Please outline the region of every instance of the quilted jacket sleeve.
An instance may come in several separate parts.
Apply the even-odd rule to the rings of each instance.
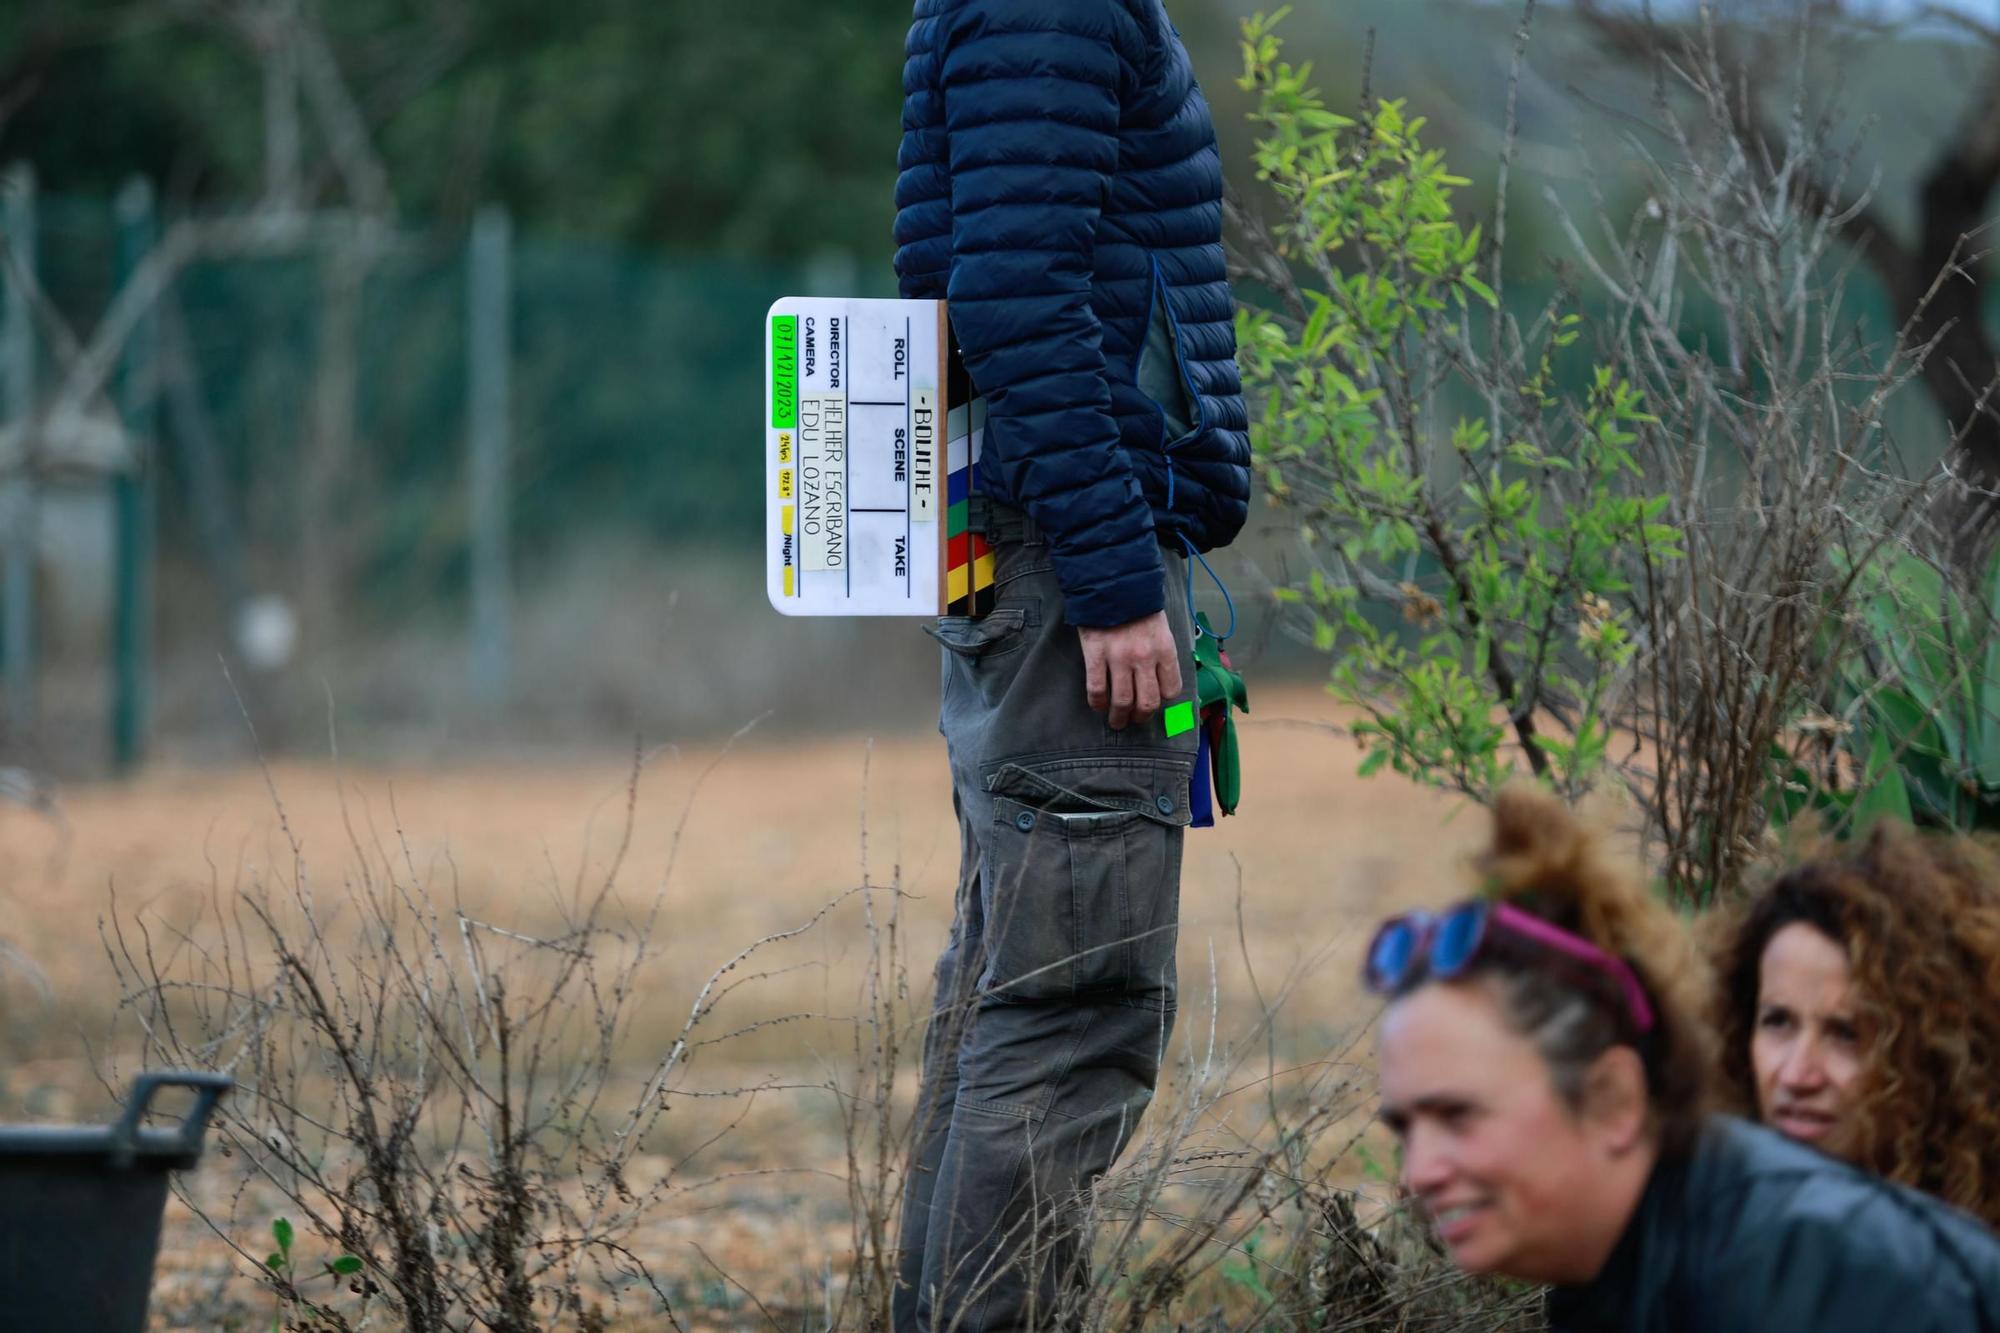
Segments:
[[[1118,441],[1106,379],[1100,324],[1090,302],[1097,225],[1117,162],[1123,60],[1119,37],[1132,21],[1119,0],[969,0],[955,12],[940,68],[953,218],[948,307],[968,371],[989,405],[982,464],[1048,535],[1069,621],[1082,626],[1112,627],[1157,612],[1164,606],[1163,575],[1151,511]]]

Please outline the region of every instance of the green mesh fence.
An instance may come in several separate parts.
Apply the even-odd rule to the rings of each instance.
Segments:
[[[215,668],[228,610],[246,595],[273,593],[294,602],[307,639],[329,622],[362,660],[334,681],[350,713],[440,723],[466,692],[473,536],[468,466],[471,245],[464,236],[407,229],[371,259],[345,308],[334,249],[200,260],[180,275],[160,321],[157,470],[158,670],[184,682],[159,688],[161,722],[219,733],[241,728],[237,707]],[[742,655],[871,653],[885,631],[843,626],[769,626],[758,596],[762,489],[759,419],[763,311],[780,295],[817,292],[893,295],[888,265],[798,267],[626,251],[552,236],[515,236],[505,265],[510,295],[507,518],[517,657],[511,707],[532,712],[542,699],[551,730],[569,729],[576,709],[614,732],[663,716],[743,718],[784,690],[734,672],[744,697],[720,706],[675,682],[697,679],[693,643],[732,643]],[[42,197],[37,203],[38,278],[71,326],[88,335],[117,291],[119,229],[112,201]],[[108,601],[68,658],[52,626],[40,735],[102,727],[110,686],[70,667],[98,671],[111,658]],[[1900,394],[1886,445],[1914,467],[1944,439],[1926,399]],[[306,717],[323,707],[322,656],[308,651],[287,675],[272,675],[270,714]],[[671,575],[597,604],[589,599],[606,577],[587,553],[623,540],[629,561]],[[1871,342],[1889,338],[1886,302],[1856,275],[1840,312]],[[70,484],[71,554],[108,527],[88,512],[89,480]],[[688,590],[701,631],[670,642],[663,607]],[[1690,305],[1682,324],[1691,342],[1720,337],[1713,314]],[[613,668],[582,685],[574,660],[586,642]],[[1515,284],[1509,305],[1530,320],[1550,293]],[[58,381],[58,357],[43,346],[37,375],[44,397]],[[410,700],[414,663],[432,674],[427,704]],[[612,646],[604,635],[636,618],[654,624]]]
[[[779,267],[634,255],[599,247],[527,238],[512,251],[510,531],[517,555],[530,568],[580,532],[622,529],[663,544],[754,550],[760,530],[761,458],[755,448],[762,312],[773,299],[799,289],[802,275]],[[465,581],[468,262],[464,246],[414,243],[373,265],[362,292],[349,467],[326,481],[337,487],[357,584],[368,599],[389,606],[447,595]],[[329,498],[303,494],[328,322],[324,258],[208,262],[191,267],[178,286],[202,390],[253,548],[282,551],[300,512]],[[189,542],[192,531],[169,524],[167,541]],[[891,294],[884,275],[862,294]]]

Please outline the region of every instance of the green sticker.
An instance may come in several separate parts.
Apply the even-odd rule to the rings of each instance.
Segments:
[[[794,316],[776,316],[771,319],[771,424],[773,428],[790,429],[796,427],[797,397],[797,334],[798,318]]]
[[[1192,701],[1183,701],[1171,705],[1164,711],[1163,718],[1166,735],[1171,738],[1195,729],[1197,723],[1195,706]]]

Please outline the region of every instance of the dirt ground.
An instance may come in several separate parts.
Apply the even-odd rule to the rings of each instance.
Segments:
[[[957,849],[941,741],[933,735],[809,740],[753,733],[734,743],[650,755],[634,789],[629,754],[545,764],[414,770],[286,764],[271,771],[168,771],[63,793],[64,828],[0,806],[0,941],[34,967],[0,976],[0,1119],[82,1120],[103,1116],[112,1101],[96,1071],[131,1048],[100,934],[107,919],[149,923],[160,939],[213,924],[212,905],[260,879],[286,880],[297,857],[322,901],[356,880],[359,867],[396,861],[455,894],[466,912],[509,931],[553,929],[574,886],[603,879],[624,836],[628,794],[635,809],[616,893],[636,910],[662,892],[661,954],[646,970],[643,1007],[621,1050],[636,1072],[659,1058],[713,968],[751,941],[797,927],[862,878],[904,888],[903,935],[917,993],[948,924]],[[1306,688],[1258,696],[1241,732],[1246,775],[1242,814],[1188,838],[1183,886],[1181,1043],[1233,1040],[1277,1000],[1277,1050],[1306,1061],[1340,1045],[1373,1015],[1353,983],[1358,948],[1376,916],[1396,903],[1442,900],[1465,883],[1463,860],[1484,829],[1479,813],[1390,777],[1355,778],[1357,754],[1325,696]],[[643,1258],[690,1302],[728,1306],[745,1271],[802,1291],[849,1238],[840,1192],[794,1189],[780,1172],[842,1174],[837,1120],[808,1095],[772,1094],[708,1160],[717,1188],[692,1194],[644,1237]],[[268,1325],[271,1308],[224,1239],[261,1253],[269,1203],[255,1193],[221,1200],[232,1170],[211,1158],[190,1187],[252,1234],[224,1238],[173,1202],[155,1299],[157,1327],[197,1327],[223,1308]],[[792,1012],[852,1012],[868,943],[859,910],[840,910],[771,952],[770,977],[731,999],[730,1027]],[[719,1088],[763,1080],[809,1082],[849,1053],[838,1028],[807,1022],[776,1025],[719,1048],[700,1074]],[[672,1135],[648,1148],[665,1160],[684,1150]]]

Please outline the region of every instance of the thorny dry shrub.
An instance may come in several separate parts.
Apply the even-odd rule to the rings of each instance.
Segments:
[[[1394,1168],[1367,1151],[1361,1137],[1373,1115],[1373,1072],[1347,1047],[1296,1071],[1280,1069],[1274,1046],[1257,1049],[1274,1016],[1269,1011],[1241,1045],[1219,1049],[1215,1031],[1191,1032],[1170,1093],[1132,1153],[1100,1185],[1087,1220],[1095,1235],[1089,1280],[1078,1285],[1078,1326],[1132,1333],[1152,1328],[1382,1330],[1529,1330],[1543,1328],[1541,1292],[1522,1285],[1467,1277],[1454,1269],[1426,1223],[1386,1189]]]
[[[121,1010],[140,1026],[143,1062],[224,1070],[240,1085],[218,1112],[217,1139],[246,1175],[278,1192],[300,1231],[363,1265],[339,1299],[302,1292],[263,1260],[255,1228],[233,1216],[203,1216],[308,1328],[381,1327],[384,1317],[409,1330],[607,1328],[600,1302],[637,1289],[674,1323],[668,1296],[627,1242],[640,1221],[683,1183],[671,1172],[647,1181],[630,1176],[636,1155],[679,1095],[694,1051],[741,1035],[697,1032],[729,992],[768,975],[748,966],[761,950],[814,924],[754,942],[709,975],[659,1059],[636,1079],[619,1064],[622,1040],[645,1003],[640,970],[657,952],[672,869],[637,911],[620,898],[617,875],[632,838],[640,763],[634,762],[618,849],[602,879],[577,876],[560,908],[561,929],[538,937],[474,917],[462,906],[456,881],[421,869],[398,818],[389,838],[364,841],[349,822],[352,858],[338,879],[310,870],[272,789],[292,864],[226,894],[217,886],[211,919],[176,928],[115,908],[103,931],[121,991]]]
[[[1875,561],[1936,548],[1920,527],[1930,498],[1944,480],[1934,456],[1941,428],[1905,393],[1937,348],[1917,335],[1933,298],[1977,258],[1974,237],[1963,241],[1912,316],[1887,339],[1870,337],[1854,311],[1850,278],[1858,261],[1844,230],[1869,193],[1848,180],[1854,155],[1825,99],[1839,75],[1823,66],[1809,19],[1778,28],[1766,39],[1767,86],[1754,90],[1733,77],[1723,52],[1732,36],[1708,5],[1695,22],[1677,33],[1659,32],[1651,55],[1650,125],[1630,141],[1647,193],[1636,215],[1618,226],[1600,191],[1593,225],[1557,208],[1584,281],[1605,307],[1595,328],[1612,356],[1643,389],[1659,427],[1645,434],[1644,465],[1670,495],[1669,517],[1685,536],[1684,560],[1648,563],[1646,585],[1634,596],[1647,636],[1632,682],[1624,777],[1662,856],[1661,875],[1678,898],[1702,901],[1737,884],[1762,847],[1775,793],[1812,722],[1834,711],[1842,663],[1866,647],[1857,582]],[[1770,136],[1745,130],[1757,102],[1782,107]]]
[[[392,806],[387,837],[352,837],[346,874],[332,880],[310,871],[294,839],[287,871],[215,892],[206,920],[171,927],[143,910],[116,909],[103,930],[144,1063],[224,1069],[240,1083],[219,1112],[208,1176],[232,1172],[234,1183],[180,1195],[276,1298],[288,1327],[321,1330],[393,1327],[427,1330],[737,1326],[746,1319],[810,1329],[887,1329],[895,1265],[895,1222],[913,1113],[912,1082],[930,997],[909,983],[900,868],[874,882],[862,817],[860,882],[795,929],[756,940],[707,977],[660,1058],[640,1071],[622,1062],[648,959],[672,929],[665,882],[635,911],[617,893],[618,857],[603,877],[570,883],[562,930],[533,936],[471,915],[451,878],[426,875]],[[1078,1329],[1526,1329],[1540,1326],[1537,1292],[1464,1279],[1392,1194],[1385,1169],[1360,1142],[1371,1113],[1372,1078],[1350,1047],[1293,1059],[1279,1021],[1294,986],[1328,960],[1309,957],[1269,996],[1248,976],[1261,1018],[1230,1041],[1219,1030],[1223,985],[1212,960],[1205,999],[1184,1011],[1161,1092],[1130,1152],[1096,1188],[1083,1216],[1090,1242],[1062,1318]],[[707,1207],[704,1181],[640,1157],[666,1109],[692,1098],[753,1096],[791,1090],[802,1122],[830,1096],[839,1109],[849,1244],[803,1291],[766,1273],[729,1273],[697,1249],[723,1284],[714,1300],[690,1296],[685,1273],[665,1273],[648,1220]],[[688,1081],[689,1058],[794,1014],[712,1034],[716,1009],[732,991],[783,972],[765,953],[820,928],[841,905],[860,913],[866,946],[833,985],[857,1000],[822,1081],[709,1092]],[[278,1270],[265,1265],[254,1192],[279,1196],[313,1262]],[[756,1187],[812,1165],[766,1150],[736,1183]],[[335,1284],[315,1265],[318,1256],[355,1255],[363,1268]],[[634,767],[619,858],[637,815]]]

